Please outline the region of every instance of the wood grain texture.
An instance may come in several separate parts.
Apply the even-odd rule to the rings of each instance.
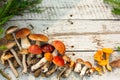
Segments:
[[[11,20],[15,20],[18,19],[16,20],[27,19],[50,19],[52,20],[55,19],[53,20],[58,19],[96,19],[94,20],[99,19],[120,19],[120,16],[118,16],[112,15],[111,11],[111,7],[103,2],[103,0],[43,0],[42,4],[38,5],[43,11],[41,14],[33,13],[26,13],[22,16],[17,16]]]
[[[116,49],[116,46],[120,45],[120,39],[119,41],[120,35],[120,21],[86,21],[72,20],[73,24],[72,24],[67,20],[51,21],[44,21],[38,20],[40,21],[34,21],[28,20],[26,21],[10,21],[8,24],[10,25],[16,25],[20,27],[25,27],[27,25],[31,24],[35,27],[34,28],[33,32],[36,33],[41,33],[47,35],[50,39],[49,43],[50,42],[57,39],[58,40],[60,40],[64,42],[66,46],[67,50],[95,50],[99,49],[103,47],[110,47]],[[6,27],[8,27],[7,24]]]

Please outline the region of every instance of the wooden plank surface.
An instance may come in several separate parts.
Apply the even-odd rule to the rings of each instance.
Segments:
[[[96,19],[94,20],[99,19],[120,19],[120,16],[116,16],[111,14],[111,7],[110,9],[109,5],[106,4],[102,1],[104,0],[43,0],[42,4],[39,5],[39,8],[40,6],[42,10],[45,10],[40,14],[38,14],[34,13],[36,14],[28,13],[24,14],[24,16],[18,16],[12,19],[14,20],[19,19],[19,20],[24,19],[70,19],[68,18],[73,19]]]
[[[116,49],[117,46],[120,45],[120,39],[119,41],[120,35],[120,21],[86,21],[72,20],[73,24],[72,24],[67,20],[51,21],[34,21],[29,20],[25,21],[11,21],[7,24],[11,25],[16,25],[20,27],[25,27],[27,25],[31,24],[35,27],[34,28],[33,32],[37,33],[41,33],[46,35],[50,38],[50,42],[57,39],[62,41],[66,44],[67,50],[96,50],[103,47],[110,47]],[[5,26],[8,27],[7,25]]]
[[[95,64],[93,57],[95,51],[104,47],[110,47],[114,49],[119,45],[120,45],[120,16],[116,16],[111,14],[111,7],[103,2],[103,0],[43,0],[42,4],[38,5],[39,8],[40,6],[42,10],[44,10],[41,14],[33,13],[26,13],[25,12],[23,16],[17,16],[12,19],[5,25],[5,29],[9,27],[9,26],[16,25],[20,27],[25,27],[31,24],[35,27],[34,28],[33,32],[38,33],[42,33],[48,36],[50,39],[49,43],[54,40],[60,40],[64,42],[66,46],[67,50],[66,54],[68,55],[74,60],[78,58],[82,58],[82,59],[90,61],[94,66]],[[120,80],[119,76],[120,74],[120,69],[114,69],[112,73],[108,72],[104,74],[102,75],[104,76],[99,76],[95,74],[89,78],[86,79],[89,80]],[[45,78],[41,77],[37,78],[33,77],[33,74],[28,74],[22,75],[20,72],[20,76],[19,78],[15,78],[15,77],[9,68],[4,70],[12,77],[12,80],[57,80],[56,78],[56,74],[49,78]],[[81,80],[77,74],[72,73],[72,75],[67,79],[62,79],[65,80]],[[114,52],[114,53],[111,57],[111,61],[120,58],[120,52]],[[0,65],[1,68],[4,68],[3,65]],[[21,71],[19,68],[19,72]],[[6,79],[1,79],[4,80]]]

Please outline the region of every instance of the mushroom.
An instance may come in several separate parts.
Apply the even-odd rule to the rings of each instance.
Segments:
[[[52,44],[55,48],[52,54],[53,56],[57,56],[59,52],[61,55],[64,55],[66,50],[64,43],[58,40],[56,40],[52,42]]]
[[[61,73],[59,73],[57,78],[60,79],[60,77],[64,74],[67,69],[69,69],[69,65],[70,59],[67,55],[62,56],[63,59],[65,63],[66,63],[64,67],[60,72]],[[69,74],[69,73],[68,72],[68,74]]]
[[[95,66],[95,70],[99,73],[97,74],[102,75],[102,71],[101,67],[97,66],[96,68]]]
[[[59,67],[63,67],[65,68],[58,74],[57,78],[60,79],[60,78],[63,73],[67,68],[67,64],[66,66],[64,60],[62,57],[58,56],[54,56],[53,59],[53,63]],[[63,66],[65,65],[66,67]]]
[[[74,72],[80,73],[82,69],[82,64],[83,66],[84,62],[81,58],[77,58],[79,59],[76,59],[76,64],[74,70]]]
[[[110,63],[110,65],[111,67],[116,68],[120,68],[120,59],[118,59],[113,61]]]
[[[97,70],[93,67],[89,69],[86,71],[87,76],[89,76],[95,72]]]
[[[32,57],[34,57],[34,55],[42,54],[42,50],[41,47],[40,47],[37,45],[32,45],[28,48],[28,52],[31,53],[28,57],[27,60],[27,64],[30,65],[31,65],[30,60],[31,62]]]
[[[44,65],[47,61],[51,61],[53,58],[53,57],[51,53],[45,53],[43,58],[37,63],[31,67],[31,71],[33,71],[39,68]]]
[[[26,55],[29,54],[27,49],[22,49],[19,53],[23,55],[22,60],[23,68],[22,73],[27,73],[27,68],[26,59]]]
[[[14,32],[18,29],[17,26],[10,26],[6,31],[5,33],[8,34],[12,34],[12,36],[13,36],[16,43],[20,51],[22,49],[17,39],[16,38],[16,37]]]
[[[49,38],[48,40],[48,37],[42,34],[31,34],[29,35],[29,39],[30,39],[34,41],[36,41],[36,45],[41,46],[40,43],[41,42],[48,42]],[[40,53],[38,56],[37,54],[37,58],[41,58],[42,57]]]
[[[2,60],[6,61],[7,60],[12,71],[17,78],[19,75],[17,71],[14,67],[10,59],[13,58],[13,55],[9,53],[5,54],[3,54],[1,58],[2,58]]]
[[[6,44],[7,49],[11,51],[11,52],[15,58],[18,64],[22,67],[22,64],[16,52],[13,48],[16,44],[15,42],[8,42],[10,43]]]
[[[110,65],[109,64],[110,55],[113,53],[113,49],[111,48],[104,48],[102,49],[103,53],[105,53],[106,58],[104,58],[108,61],[106,66],[109,71],[112,71],[112,69]]]
[[[51,44],[43,44],[45,45],[41,46],[42,52],[46,53],[49,52],[53,52],[54,48]]]
[[[21,38],[21,45],[22,49],[25,49],[25,50],[29,48],[31,45],[27,37],[30,33],[30,30],[27,28],[21,28],[23,29],[19,29],[16,33],[16,36],[17,38]],[[21,72],[26,73],[27,72],[27,68],[26,59],[26,54],[28,54],[28,52],[26,50],[25,53],[24,50],[23,50],[21,52],[23,51],[23,53],[24,53],[23,56],[22,61],[23,67],[23,71]]]
[[[92,68],[92,64],[88,61],[85,61],[84,64],[84,66],[81,71],[80,76],[82,79],[84,77],[85,73],[87,70],[87,69]]]

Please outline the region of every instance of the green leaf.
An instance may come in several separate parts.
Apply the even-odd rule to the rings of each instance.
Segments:
[[[112,13],[117,14],[115,15],[120,15],[120,9],[116,8],[115,7],[112,11]]]
[[[2,37],[4,30],[4,29],[0,27],[0,39]]]

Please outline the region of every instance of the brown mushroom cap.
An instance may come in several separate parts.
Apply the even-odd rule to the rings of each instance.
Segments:
[[[24,38],[30,34],[31,33],[30,29],[26,28],[23,28],[19,30],[16,32],[16,37],[19,38]]]
[[[16,42],[10,42],[6,44],[7,49],[10,49],[16,45]]]
[[[7,60],[13,57],[13,55],[9,53],[2,57],[3,58],[3,60]]]
[[[88,68],[92,68],[92,64],[88,61],[84,62],[84,65],[88,67]]]
[[[29,37],[29,39],[36,41],[40,41],[47,42],[49,40],[48,37],[42,34],[30,34]]]
[[[79,63],[84,64],[84,61],[80,58],[79,58],[75,60],[77,61],[75,62]]]
[[[10,34],[16,31],[18,28],[17,26],[10,26],[6,31],[5,33],[8,34]]]
[[[58,40],[56,40],[52,42],[52,45],[56,48],[54,49],[58,50],[59,53],[63,55],[64,54],[65,54],[66,49],[64,43]]]
[[[27,49],[23,49],[18,52],[23,55],[25,54],[29,54]]]

